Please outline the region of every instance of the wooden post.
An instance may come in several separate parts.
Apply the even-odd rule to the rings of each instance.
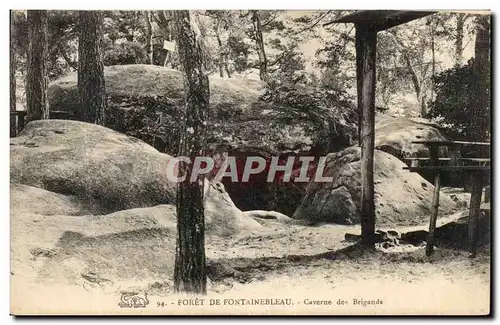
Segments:
[[[17,114],[18,117],[17,122],[17,126],[16,133],[18,133],[24,129],[25,121],[26,111],[19,111]]]
[[[433,254],[434,248],[435,230],[436,226],[439,207],[440,183],[440,176],[439,171],[435,171],[434,176],[434,190],[432,202],[431,213],[431,217],[429,227],[429,231],[427,240],[426,251],[426,255],[429,256]],[[430,147],[430,160],[432,166],[438,166],[439,162],[438,157],[438,150],[439,148],[436,144]]]
[[[16,111],[11,111],[10,114],[10,137],[16,137],[17,133],[17,116],[12,113]]]
[[[479,216],[481,212],[480,209],[484,180],[484,174],[480,171],[475,171],[472,173],[471,196],[469,213],[468,224],[468,238],[469,250],[471,257],[475,257],[477,253],[477,242],[479,235],[479,229],[478,224]]]
[[[488,187],[485,187],[484,192],[484,201],[485,203],[489,203],[491,199],[491,191],[490,186],[486,186]]]
[[[376,50],[377,32],[368,26],[362,25],[356,25],[356,56],[358,80],[358,107],[361,118],[361,181],[362,190],[361,197],[361,219],[362,245],[369,247],[374,247],[375,219],[374,188],[374,178],[373,174],[374,160],[375,100],[376,68]]]

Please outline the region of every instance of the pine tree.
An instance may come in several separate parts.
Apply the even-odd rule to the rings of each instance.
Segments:
[[[187,156],[194,160],[195,156],[202,155],[204,146],[206,123],[209,107],[209,85],[208,76],[203,73],[203,58],[200,34],[191,18],[189,11],[174,11],[173,14],[177,37],[177,48],[182,72],[184,79],[185,109],[183,117],[184,122],[178,156]],[[204,188],[204,179],[201,175],[194,183],[190,181],[190,167],[186,166],[183,170],[187,175],[186,181],[178,183],[176,208],[177,212],[177,240],[174,277],[175,292],[183,292],[206,293],[206,266],[204,240],[204,208],[203,204]]]
[[[47,71],[48,36],[47,29],[47,12],[43,10],[28,10],[27,14],[28,30],[28,39],[29,41],[27,55],[28,62],[27,66],[26,89],[27,111],[27,121],[45,119],[49,119],[49,109],[47,97],[48,82]]]
[[[10,33],[10,110],[15,112],[16,108],[16,77],[15,79],[16,71],[16,65],[15,50],[14,41],[15,43],[13,32],[13,26],[12,26],[14,18],[14,13],[12,9],[10,12],[10,22],[11,26]]]
[[[79,12],[79,31],[78,60],[78,90],[80,105],[80,119],[87,122],[104,125],[106,100],[105,89],[104,69],[102,47],[103,31],[102,33],[103,21],[103,13],[96,11],[82,11]]]
[[[253,36],[256,43],[259,60],[259,71],[260,79],[265,82],[269,82],[269,76],[267,68],[268,65],[262,31],[262,27],[258,10],[252,10],[251,12],[252,16],[251,16],[253,27]]]

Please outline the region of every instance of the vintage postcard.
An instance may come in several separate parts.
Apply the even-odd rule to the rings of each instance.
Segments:
[[[490,143],[491,135],[491,17],[489,11],[326,10],[118,10],[112,11],[10,10],[10,281],[11,315],[491,315]]]

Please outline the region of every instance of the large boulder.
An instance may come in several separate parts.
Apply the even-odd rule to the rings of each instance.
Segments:
[[[137,139],[98,125],[75,121],[61,120],[40,120],[28,123],[18,137],[11,138],[10,149],[10,172],[11,182],[38,187],[52,192],[76,196],[93,205],[90,209],[105,213],[125,209],[172,203],[175,197],[175,185],[166,179],[166,165],[171,157],[161,153],[152,147]]]
[[[176,207],[172,204],[163,204],[152,206],[146,206],[145,202],[150,202],[150,198],[138,197],[134,199],[135,205],[144,207],[132,208],[105,214],[101,214],[90,201],[95,200],[84,195],[73,195],[57,193],[36,187],[17,183],[11,183],[11,204],[10,208],[11,220],[11,273],[14,277],[14,281],[27,282],[37,280],[81,285],[106,284],[125,279],[149,278],[155,281],[170,280],[173,276],[176,236]],[[259,223],[236,207],[220,183],[205,181],[205,232],[207,236],[207,245],[220,242],[219,237],[250,234],[263,228]],[[102,183],[81,179],[67,184],[93,192],[93,185],[106,196],[114,195],[113,191],[123,192],[124,190],[104,177]],[[30,181],[29,175],[23,175],[23,178],[16,177],[12,180]],[[116,209],[107,209],[103,200],[100,211]],[[62,171],[71,175],[69,171],[71,167],[67,166]],[[122,186],[130,186],[131,181],[124,181]],[[52,165],[58,165],[58,160],[51,159]],[[58,143],[53,143],[49,148],[56,149]],[[134,174],[127,174],[123,177],[135,178]],[[24,159],[29,160],[29,153],[25,153]]]
[[[375,132],[375,146],[376,148],[391,154],[410,166],[410,160],[407,158],[425,157],[429,157],[430,155],[428,147],[422,144],[414,144],[413,141],[442,141],[465,140],[461,134],[450,129],[442,128],[423,118],[413,119],[398,117],[392,117],[381,114],[376,117]],[[460,172],[443,171],[441,174],[441,181],[444,186],[464,187],[466,178],[464,173]],[[432,182],[433,178],[433,171],[422,171],[418,173],[427,180]],[[439,147],[439,155],[445,158],[448,154],[447,147]],[[423,166],[433,164],[429,161],[420,161],[418,166]]]
[[[63,282],[67,284],[81,284],[98,277],[104,282],[140,278],[144,280],[148,278],[160,281],[172,278],[175,258],[176,232],[176,222],[175,205],[159,205],[153,207],[130,209],[103,215],[70,216],[66,215],[44,215],[33,213],[20,213],[13,211],[11,227],[11,271],[17,278],[25,276],[29,282],[34,279]],[[223,212],[211,209],[206,220],[207,245],[218,241],[217,237],[237,235],[242,233],[249,234],[254,230],[258,230],[262,226],[250,217],[240,212],[234,215],[228,214],[227,206]]]
[[[11,207],[15,211],[22,211],[48,215],[81,215],[87,213],[109,213],[114,211],[175,203],[176,184],[169,182],[166,175],[166,164],[173,157],[161,153],[139,140],[98,125],[75,121],[52,120],[31,121],[17,138],[11,138],[11,183],[12,181]],[[205,182],[205,205],[208,231],[213,231],[221,235],[238,233],[240,229],[258,227],[259,223],[244,215],[234,204],[222,183]]]
[[[361,179],[360,168],[360,147],[351,147],[337,153],[332,153],[327,156],[327,169],[324,175],[333,177],[333,181],[329,183],[311,182],[303,199],[293,216],[296,219],[303,219],[312,221],[342,224],[356,224],[360,222]],[[417,224],[428,221],[430,215],[433,190],[433,185],[428,182],[416,173],[412,173],[402,168],[407,166],[395,157],[380,150],[375,150],[374,163],[376,222],[380,225],[408,225]],[[455,208],[455,202],[445,195],[441,193],[439,213],[447,214]]]
[[[464,139],[458,132],[443,129],[432,123],[424,119],[411,119],[400,117],[393,117],[382,114],[377,114],[375,126],[375,147],[393,155],[405,162],[405,158],[420,157],[429,157],[429,149],[424,145],[411,143],[414,141],[435,141],[458,140]],[[441,154],[446,154],[443,148]]]
[[[272,155],[295,154],[309,154],[317,156],[353,145],[355,140],[356,126],[355,110],[351,107],[332,107],[339,114],[331,114],[336,119],[331,130],[324,130],[320,133],[309,119],[296,119],[286,120],[287,114],[282,114],[269,102],[261,100],[266,88],[258,79],[238,78],[223,79],[215,76],[210,76],[210,119],[207,140],[210,150],[237,153],[239,160],[244,162],[245,157],[256,154],[266,158]],[[107,102],[106,126],[112,129],[140,139],[162,152],[171,154],[177,151],[179,118],[184,106],[182,75],[179,71],[158,66],[144,65],[122,65],[105,67]],[[249,187],[245,184],[230,184],[224,181],[227,191],[241,209],[273,209],[286,214],[292,214],[304,193],[304,189],[293,186],[277,186],[264,182],[253,182]],[[72,73],[49,84],[48,98],[50,103],[51,117],[76,118],[78,107],[77,74]],[[299,98],[306,102],[310,92],[305,91]],[[295,203],[293,204],[279,204],[286,201]]]
[[[208,234],[214,234],[220,236],[229,236],[241,233],[242,232],[256,230],[262,226],[248,215],[244,213],[238,208],[235,205],[226,191],[223,184],[219,182],[211,182],[205,181],[205,202],[204,206],[205,210],[205,218],[206,230]]]
[[[28,215],[35,215],[50,216],[50,219],[66,218],[70,216],[79,216],[81,221],[96,218],[115,223],[113,231],[118,232],[129,231],[143,226],[148,227],[160,227],[176,229],[176,216],[175,205],[169,204],[140,208],[122,210],[105,215],[96,216],[87,208],[88,204],[84,198],[56,193],[35,187],[14,183],[10,184],[10,212],[17,220],[19,216]],[[205,181],[205,192],[204,199],[206,232],[208,235],[231,236],[244,232],[260,229],[261,225],[256,221],[236,207],[225,190],[222,183]],[[83,224],[79,232],[83,233],[98,231],[99,223],[93,223],[97,228],[87,229]],[[119,220],[128,219],[120,224],[112,220]],[[103,228],[109,228],[108,224]]]
[[[122,65],[105,67],[107,103],[106,126],[117,131],[139,138],[163,152],[169,153],[176,152],[176,140],[178,133],[179,118],[184,106],[182,74],[178,71],[159,66],[143,65]],[[264,85],[258,80],[237,78],[224,79],[214,76],[210,76],[210,120],[208,142],[212,146],[223,144],[232,148],[247,147],[254,147],[266,150],[276,154],[288,150],[308,151],[317,144],[316,135],[309,131],[312,125],[306,121],[300,124],[295,121],[284,123],[274,112],[272,104],[260,100],[265,90]],[[51,117],[76,119],[78,110],[77,74],[73,73],[50,83],[48,93],[51,113]],[[338,130],[344,125],[350,130],[355,131],[355,125],[343,120],[342,114],[338,114],[339,120],[334,124]],[[337,143],[352,143],[351,132],[340,132]]]
[[[49,216],[52,215],[83,215],[87,213],[87,210],[84,203],[76,197],[52,192],[36,187],[14,183],[10,183],[10,208],[11,214],[15,214],[36,213]]]
[[[176,238],[176,209],[174,205],[167,204],[124,210],[102,215],[95,215],[85,209],[85,200],[78,197],[61,194],[30,186],[11,183],[11,272],[14,281],[25,283],[32,281],[55,282],[73,285],[105,285],[127,280],[135,281],[140,278],[151,283],[157,281],[169,281],[173,278]],[[220,183],[211,183],[207,181],[205,189],[205,229],[207,250],[212,249],[210,245],[218,245],[222,237],[251,234],[263,227],[249,215],[236,208]]]

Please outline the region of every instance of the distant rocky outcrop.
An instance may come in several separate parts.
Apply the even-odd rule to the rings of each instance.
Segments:
[[[403,161],[407,158],[416,157],[429,157],[429,153],[428,148],[424,145],[411,143],[414,141],[434,141],[457,140],[461,140],[462,136],[456,132],[439,128],[435,125],[424,119],[417,120],[399,117],[393,117],[382,114],[378,114],[376,119],[375,128],[375,147],[379,149],[395,156]],[[442,154],[446,154],[445,148],[441,148]]]
[[[246,156],[256,154],[263,157],[297,154],[323,154],[333,148],[344,148],[355,143],[356,118],[352,118],[353,107],[338,109],[342,114],[332,114],[336,119],[334,126],[336,137],[322,137],[313,130],[313,122],[306,119],[302,121],[293,120],[285,122],[270,103],[260,100],[265,91],[264,85],[258,80],[237,78],[225,79],[210,76],[210,114],[208,143],[209,149],[225,151],[237,155],[243,163]],[[107,101],[106,126],[112,129],[142,140],[164,153],[171,154],[177,151],[179,118],[184,106],[182,74],[178,71],[159,66],[143,65],[122,65],[105,67]],[[273,184],[263,182],[249,187],[245,184],[231,184],[224,182],[226,189],[238,206],[243,209],[273,209],[286,214],[292,214],[305,191],[303,188],[288,185],[278,188]],[[73,73],[50,83],[48,95],[52,117],[76,118],[78,107],[77,84],[77,74]],[[253,192],[253,188],[261,193],[254,198],[246,195]],[[275,202],[295,202],[284,207]],[[304,90],[305,97],[311,95]]]
[[[113,129],[141,139],[163,152],[170,153],[175,152],[178,122],[179,117],[184,105],[182,74],[178,71],[159,66],[143,65],[121,65],[105,67],[107,102],[106,126]],[[279,123],[272,114],[272,105],[260,100],[265,88],[260,81],[236,78],[226,79],[210,76],[210,105],[211,135],[207,141],[212,146],[223,144],[236,148],[246,146],[257,147],[275,154],[288,150],[310,150],[315,144],[314,134],[307,132],[307,124],[290,123],[286,125]],[[72,73],[53,82],[49,85],[48,95],[52,117],[76,119],[78,110],[77,81],[77,73]],[[338,120],[339,126],[346,122]],[[345,133],[346,138],[352,136]],[[354,125],[350,128],[355,129]]]
[[[375,146],[376,148],[391,154],[407,164],[411,164],[408,158],[425,157],[430,157],[429,148],[422,144],[414,144],[413,141],[442,141],[467,140],[460,134],[450,129],[442,128],[423,118],[417,119],[411,119],[399,117],[391,117],[383,114],[379,114],[376,119],[375,130]],[[460,187],[464,187],[466,178],[463,173],[457,172],[441,171],[441,184],[445,186]],[[418,173],[427,180],[433,182],[433,173],[430,171],[422,171]],[[442,158],[448,156],[448,148],[443,146],[439,148],[439,154]],[[419,166],[431,165],[431,161],[420,161]]]
[[[340,152],[329,154],[327,158],[327,170],[324,175],[333,177],[333,183],[310,183],[305,196],[293,216],[296,219],[303,219],[312,221],[342,224],[356,224],[360,222],[360,200],[361,190],[360,159],[360,147],[351,147]],[[377,225],[407,225],[418,224],[429,218],[431,206],[433,185],[428,182],[416,173],[412,173],[402,168],[406,165],[393,156],[380,150],[375,150],[374,163],[375,198]],[[455,202],[442,193],[440,200],[440,214],[447,214],[455,208]]]

